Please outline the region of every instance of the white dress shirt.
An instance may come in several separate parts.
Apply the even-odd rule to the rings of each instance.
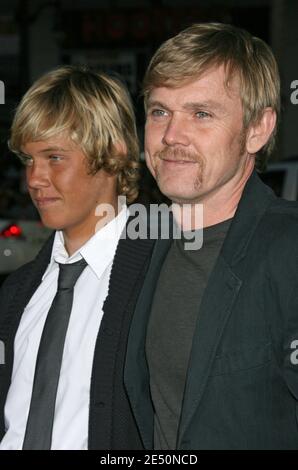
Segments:
[[[102,307],[108,293],[110,273],[117,245],[128,218],[128,210],[125,205],[116,217],[94,235],[75,253],[69,257],[65,249],[62,232],[56,231],[50,262],[40,284],[24,310],[14,342],[14,358],[12,379],[5,406],[5,419],[6,433],[0,444],[0,450],[13,450],[22,449],[23,442],[29,410],[37,355],[42,332],[48,311],[56,293],[59,268],[57,263],[71,263],[77,261],[83,257],[88,264],[75,285],[73,306],[66,336],[57,395],[52,438],[52,449],[88,449],[89,395],[94,349],[103,313]]]

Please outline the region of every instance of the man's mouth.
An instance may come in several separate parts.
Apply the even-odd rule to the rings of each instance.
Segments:
[[[175,159],[167,158],[165,158],[161,160],[172,163],[186,164],[191,163],[197,163],[196,161],[192,160]]]
[[[199,163],[199,160],[197,155],[191,152],[188,152],[182,149],[172,149],[166,148],[158,152],[154,155],[163,162],[171,164],[184,165],[191,164],[195,164]]]
[[[166,158],[162,158],[161,160],[164,164],[176,166],[176,165],[181,166],[186,166],[191,165],[198,164],[198,162],[193,160],[178,159]]]

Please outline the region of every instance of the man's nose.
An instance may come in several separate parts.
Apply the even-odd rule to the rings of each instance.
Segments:
[[[165,130],[163,137],[163,144],[171,146],[179,144],[186,146],[190,143],[188,134],[187,133],[187,124],[183,118],[183,116],[173,115],[169,121]]]
[[[26,168],[26,178],[27,184],[29,189],[36,189],[49,186],[50,182],[49,177],[49,173],[47,167],[46,162],[40,162],[34,161],[31,165]]]

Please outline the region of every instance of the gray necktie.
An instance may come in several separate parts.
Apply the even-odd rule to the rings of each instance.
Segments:
[[[51,448],[52,433],[55,411],[55,405],[66,333],[72,308],[74,285],[87,264],[83,258],[82,260],[71,264],[59,264],[58,288],[47,316],[40,342],[37,358],[30,406],[23,446],[23,450],[45,450]]]

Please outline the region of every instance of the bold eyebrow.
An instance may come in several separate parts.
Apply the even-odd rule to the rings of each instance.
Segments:
[[[184,109],[194,111],[198,109],[208,109],[220,111],[224,111],[224,109],[225,109],[223,105],[213,100],[208,100],[204,102],[193,102],[185,103],[183,106]]]
[[[188,102],[184,104],[183,103],[182,109],[184,109],[187,111],[195,111],[199,109],[209,109],[223,112],[224,110],[224,106],[217,102],[213,100],[208,100],[204,102]],[[170,108],[166,105],[160,101],[154,100],[150,101],[149,99],[147,108],[158,107],[170,111]]]
[[[149,108],[156,107],[165,109],[169,111],[170,109],[163,103],[159,101],[153,100],[148,100],[147,108]]]

